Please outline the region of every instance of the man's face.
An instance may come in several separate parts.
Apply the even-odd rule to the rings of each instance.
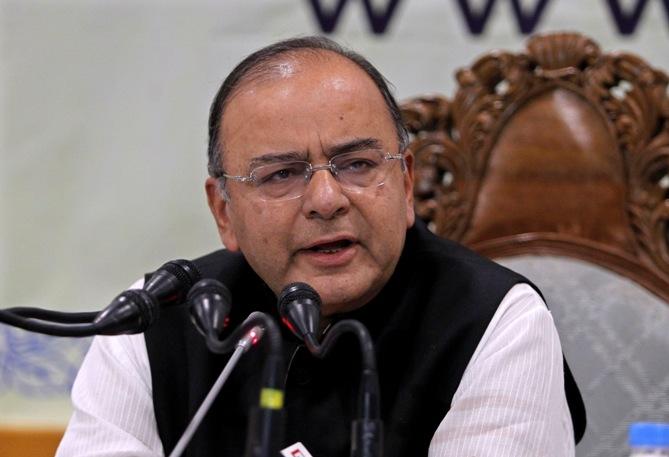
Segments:
[[[210,208],[216,220],[222,241],[229,250],[240,250],[254,270],[277,294],[289,283],[299,281],[308,283],[318,291],[323,301],[322,313],[326,316],[358,308],[373,298],[388,280],[395,268],[404,244],[406,229],[414,223],[412,191],[413,180],[412,155],[406,154],[408,171],[403,174],[400,161],[391,160],[385,184],[355,192],[343,189],[328,170],[315,172],[302,197],[285,201],[263,201],[254,196],[252,185],[230,180],[225,183],[230,201],[223,200],[216,179],[208,178],[206,185]],[[384,152],[395,154],[399,152],[397,133],[381,94],[371,79],[353,63],[333,54],[328,53],[319,56],[287,57],[272,76],[244,83],[227,103],[220,128],[224,146],[223,165],[227,174],[248,176],[252,159],[283,154],[295,155],[316,165],[326,164],[331,157],[364,142],[371,142]]]

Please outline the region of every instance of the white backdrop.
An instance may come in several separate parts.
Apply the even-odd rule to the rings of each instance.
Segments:
[[[1,143],[0,154],[0,307],[37,306],[75,310],[100,308],[142,274],[173,258],[193,258],[220,246],[204,197],[206,130],[209,103],[222,79],[247,53],[278,39],[321,32],[311,5],[307,0],[37,1],[4,1],[0,10]],[[453,72],[492,48],[522,49],[525,38],[520,32],[509,0],[497,0],[483,35],[471,35],[456,0],[402,0],[384,35],[371,34],[361,0],[350,0],[332,37],[366,55],[393,83],[399,100],[428,92],[453,93]],[[607,50],[630,50],[657,66],[669,71],[669,13],[661,0],[649,1],[633,35],[620,35],[606,1],[551,0],[534,31],[573,30],[588,34]],[[0,422],[64,423],[69,413],[64,393],[19,387],[16,359],[6,355],[16,351],[16,335],[0,326]],[[619,1],[629,11],[638,0]],[[531,10],[537,0],[518,2]],[[468,3],[479,9],[486,1],[473,0]],[[371,1],[380,10],[389,0]],[[322,0],[330,10],[338,1]]]

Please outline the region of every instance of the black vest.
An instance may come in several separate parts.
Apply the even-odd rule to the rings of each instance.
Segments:
[[[382,416],[385,429],[385,457],[427,456],[430,440],[448,410],[466,367],[500,302],[512,286],[520,282],[529,282],[525,278],[471,252],[457,244],[434,236],[420,223],[408,231],[405,248],[393,276],[377,297],[360,309],[340,317],[356,319],[368,327],[375,344],[381,389]],[[345,336],[324,361],[313,358],[288,331],[284,331],[285,356],[288,367],[285,390],[286,446],[301,440],[315,457],[340,457],[349,456],[350,422],[354,415],[360,363],[357,341]],[[154,406],[158,429],[166,455],[172,450],[186,426],[222,369],[229,356],[212,355],[189,320],[186,306],[165,310],[159,321],[145,335],[151,368]],[[242,358],[188,448],[186,456],[243,456],[249,408],[257,402],[263,351],[252,350]],[[230,288],[233,299],[231,325],[236,326],[252,311],[259,310],[276,316],[276,297],[250,267],[241,254],[220,250],[194,261],[204,276],[219,279]],[[565,387],[578,442],[585,428],[585,414],[582,399],[565,363]]]

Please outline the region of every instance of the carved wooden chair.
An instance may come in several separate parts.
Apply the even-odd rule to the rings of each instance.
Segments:
[[[669,77],[632,54],[603,53],[593,40],[573,32],[532,37],[523,53],[491,52],[457,73],[457,91],[452,99],[436,96],[416,98],[403,103],[403,114],[413,137],[410,146],[416,157],[416,211],[435,233],[460,242],[525,274],[542,289],[558,326],[565,353],[581,389],[588,412],[588,430],[576,453],[581,456],[627,455],[625,440],[628,423],[639,420],[669,420],[669,178]]]

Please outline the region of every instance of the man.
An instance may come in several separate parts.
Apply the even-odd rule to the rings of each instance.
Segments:
[[[209,172],[205,191],[225,249],[195,261],[205,276],[219,278],[231,289],[234,303],[232,322],[239,323],[252,309],[273,313],[277,293],[294,280],[308,283],[320,293],[325,321],[355,317],[368,327],[375,343],[381,386],[386,456],[568,456],[574,454],[574,432],[565,393],[561,347],[550,315],[537,293],[523,278],[473,254],[458,245],[434,237],[413,217],[413,159],[399,111],[381,75],[364,59],[324,38],[304,38],[278,43],[252,54],[228,76],[212,105],[210,121]],[[62,456],[155,456],[168,454],[227,359],[209,353],[181,307],[165,312],[156,326],[143,335],[96,339],[73,388],[75,411],[58,453]],[[286,335],[288,366],[286,382],[286,445],[301,440],[315,457],[347,455],[358,362],[353,346],[344,344],[325,360],[316,360]],[[242,455],[248,408],[256,397],[260,357],[252,352],[240,363],[190,447],[191,455]],[[580,401],[577,391],[572,399],[577,408]]]

